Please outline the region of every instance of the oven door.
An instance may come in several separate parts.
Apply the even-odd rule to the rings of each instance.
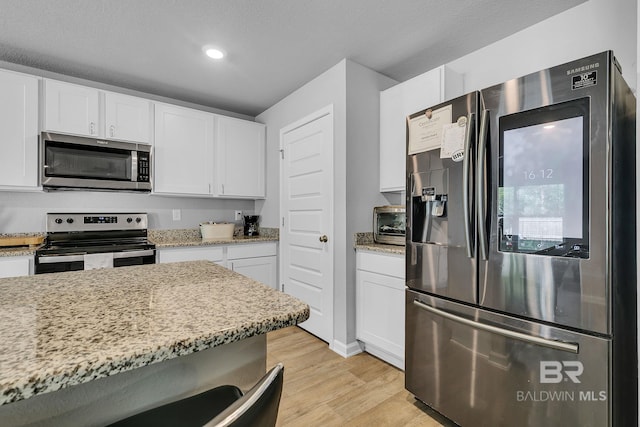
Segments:
[[[109,141],[65,135],[43,133],[40,142],[40,159],[41,167],[40,171],[41,185],[46,189],[73,188],[113,189],[150,191],[151,186],[148,177],[149,157],[150,147],[132,143]],[[141,177],[138,171],[141,163],[144,170]]]
[[[155,249],[145,249],[147,250],[126,251],[110,253],[94,254],[48,255],[36,254],[35,261],[35,274],[70,271],[86,270],[100,268],[111,268],[138,265],[154,264],[156,259],[156,253]]]

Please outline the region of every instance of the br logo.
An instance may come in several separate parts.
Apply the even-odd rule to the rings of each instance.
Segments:
[[[540,361],[540,383],[559,383],[568,379],[575,383],[580,383],[579,376],[583,373],[584,369],[583,364],[578,361]]]

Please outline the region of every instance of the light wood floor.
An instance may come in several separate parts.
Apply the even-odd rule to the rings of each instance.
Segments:
[[[329,349],[326,343],[296,326],[267,333],[267,368],[281,362],[285,365],[284,384],[277,425],[282,427],[289,426],[321,427],[334,426],[447,426],[451,424],[417,400],[404,389],[404,372],[366,353],[362,353],[345,359]]]

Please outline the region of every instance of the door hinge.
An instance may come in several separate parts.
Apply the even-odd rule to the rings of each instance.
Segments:
[[[281,155],[281,159],[284,160],[284,149],[281,149],[279,150]]]

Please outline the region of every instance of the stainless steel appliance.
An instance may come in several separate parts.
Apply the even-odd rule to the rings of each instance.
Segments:
[[[374,242],[379,243],[405,246],[406,239],[405,235],[406,227],[406,210],[404,205],[390,205],[388,206],[382,206],[374,207],[373,212],[373,232]]]
[[[48,213],[46,221],[47,234],[44,246],[35,251],[35,274],[55,272],[118,267],[155,263],[156,254],[155,245],[148,241],[147,236],[148,219],[146,213],[117,213],[107,214],[85,213]]]
[[[636,206],[635,195],[635,99],[622,77],[612,52],[604,52],[469,94],[408,116],[406,285],[406,388],[422,401],[462,426],[637,426]]]
[[[151,145],[97,139],[75,136],[42,132],[40,140],[40,183],[45,190],[78,189],[105,190],[116,190],[150,192],[152,174]]]
[[[259,223],[260,215],[244,215],[244,221],[243,232],[244,236],[259,236]]]

